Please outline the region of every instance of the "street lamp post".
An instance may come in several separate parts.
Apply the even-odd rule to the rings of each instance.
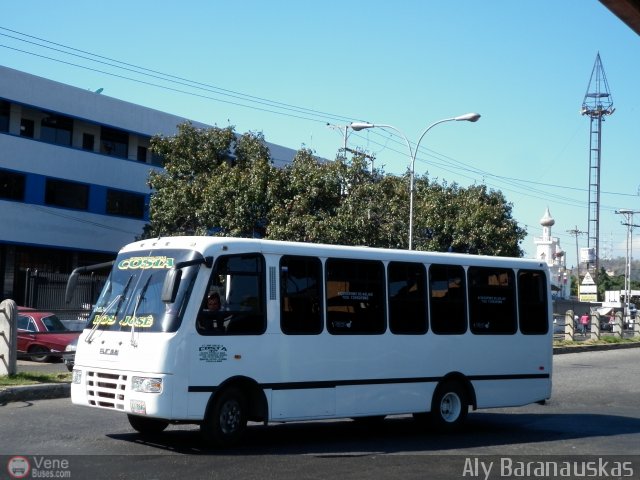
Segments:
[[[464,121],[475,122],[482,116],[477,113],[468,113],[455,117],[447,118],[434,122],[425,129],[420,136],[416,144],[415,151],[413,150],[410,142],[403,132],[391,125],[385,124],[375,124],[364,122],[353,122],[349,125],[352,130],[357,131],[373,128],[382,128],[391,129],[397,132],[403,138],[407,145],[410,157],[410,201],[409,224],[409,242],[408,249],[413,250],[413,204],[414,190],[415,162],[420,143],[429,130],[439,124],[452,121]]]

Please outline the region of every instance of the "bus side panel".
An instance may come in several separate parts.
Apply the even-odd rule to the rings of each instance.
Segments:
[[[431,405],[428,401],[431,397],[435,388],[436,383],[399,383],[395,384],[367,385],[363,386],[346,386],[337,388],[337,415],[341,417],[390,414],[402,414],[427,411]]]
[[[307,418],[314,418],[333,417],[336,413],[336,389],[332,388],[317,388],[315,389],[287,390],[274,390],[271,392],[270,413],[270,420],[277,421],[292,418],[302,419]]]
[[[484,380],[472,381],[476,394],[478,408],[486,408],[513,407],[526,405],[538,401],[544,400],[550,397],[551,389],[551,384],[549,379],[528,379],[512,380]]]

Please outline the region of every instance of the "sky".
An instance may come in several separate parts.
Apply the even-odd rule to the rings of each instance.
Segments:
[[[600,258],[626,256],[627,229],[616,209],[640,210],[640,178],[637,166],[640,160],[640,37],[597,0],[403,0],[333,1],[247,0],[119,1],[67,0],[60,2],[34,0],[27,2],[3,2],[0,23],[0,65],[113,97],[211,125],[234,126],[237,132],[262,132],[267,141],[294,149],[309,148],[322,158],[334,159],[346,141],[348,148],[361,150],[375,157],[375,165],[390,174],[404,174],[410,165],[409,150],[403,138],[391,129],[378,128],[355,132],[344,127],[355,120],[394,126],[414,146],[423,131],[435,122],[474,111],[483,115],[478,122],[447,122],[436,126],[423,137],[416,159],[415,174],[464,186],[481,183],[501,192],[513,207],[512,216],[529,233],[522,245],[526,257],[536,256],[533,238],[542,234],[540,223],[547,207],[555,221],[551,234],[559,238],[570,268],[576,264],[576,248],[587,247],[589,189],[589,118],[579,114],[599,52],[616,111],[602,125],[600,240]],[[633,250],[640,256],[640,236],[635,231]],[[571,235],[568,230],[584,231],[583,235]],[[640,225],[640,212],[633,221]]]

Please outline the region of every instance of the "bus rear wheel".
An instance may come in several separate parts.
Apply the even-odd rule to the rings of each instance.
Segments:
[[[200,428],[205,439],[214,446],[219,447],[228,447],[237,444],[243,436],[246,429],[248,416],[247,413],[247,402],[242,392],[234,386],[226,389],[210,403],[207,409],[204,420]]]
[[[132,415],[128,414],[127,416],[130,424],[133,429],[140,433],[149,435],[156,434],[160,433],[166,429],[169,423],[168,421],[159,419],[140,416]]]
[[[464,422],[468,412],[468,400],[466,390],[458,381],[450,380],[439,385],[434,393],[431,406],[430,419],[435,428],[441,431],[456,431]]]

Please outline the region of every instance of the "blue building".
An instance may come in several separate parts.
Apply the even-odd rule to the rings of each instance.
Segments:
[[[0,66],[0,287],[1,299],[12,298],[22,303],[26,269],[67,273],[77,266],[112,260],[119,249],[139,236],[148,220],[149,189],[147,181],[150,170],[162,170],[161,159],[153,157],[149,148],[151,137],[156,134],[173,135],[178,125],[187,119]],[[295,154],[294,150],[271,144],[269,148],[276,165],[289,162]]]

